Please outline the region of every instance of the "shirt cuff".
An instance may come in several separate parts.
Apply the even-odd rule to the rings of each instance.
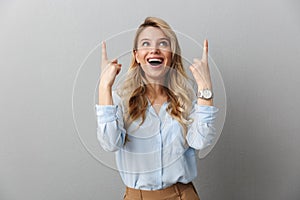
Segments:
[[[98,105],[96,104],[95,106],[96,114],[98,118],[98,122],[103,123],[105,123],[113,121],[117,119],[117,113],[118,105]]]
[[[197,114],[199,118],[199,122],[202,123],[211,123],[215,120],[217,112],[220,110],[214,106],[207,106],[199,105],[195,105],[195,111]]]

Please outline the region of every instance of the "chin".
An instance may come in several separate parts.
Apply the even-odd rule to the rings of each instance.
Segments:
[[[153,69],[152,68],[148,69],[144,70],[143,69],[145,77],[150,83],[153,82],[160,82],[160,83],[164,82],[166,75],[169,69],[169,67],[168,67],[160,66],[162,67],[157,67]]]

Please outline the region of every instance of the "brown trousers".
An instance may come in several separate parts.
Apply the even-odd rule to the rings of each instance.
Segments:
[[[177,183],[167,188],[160,190],[149,191],[145,190],[140,190],[126,187],[126,192],[124,196],[124,200],[200,200],[200,199],[194,186],[192,182],[186,184],[181,183]]]

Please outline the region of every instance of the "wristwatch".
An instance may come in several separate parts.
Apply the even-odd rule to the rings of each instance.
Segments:
[[[209,100],[213,98],[213,92],[209,89],[202,89],[204,90],[199,90],[197,94],[197,97],[205,100]]]

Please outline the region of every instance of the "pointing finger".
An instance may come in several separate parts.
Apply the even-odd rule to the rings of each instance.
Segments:
[[[203,53],[202,58],[205,62],[206,61],[208,60],[208,40],[205,39],[204,42],[203,49]]]
[[[107,59],[106,45],[105,41],[103,41],[102,44],[102,61],[106,61]]]

